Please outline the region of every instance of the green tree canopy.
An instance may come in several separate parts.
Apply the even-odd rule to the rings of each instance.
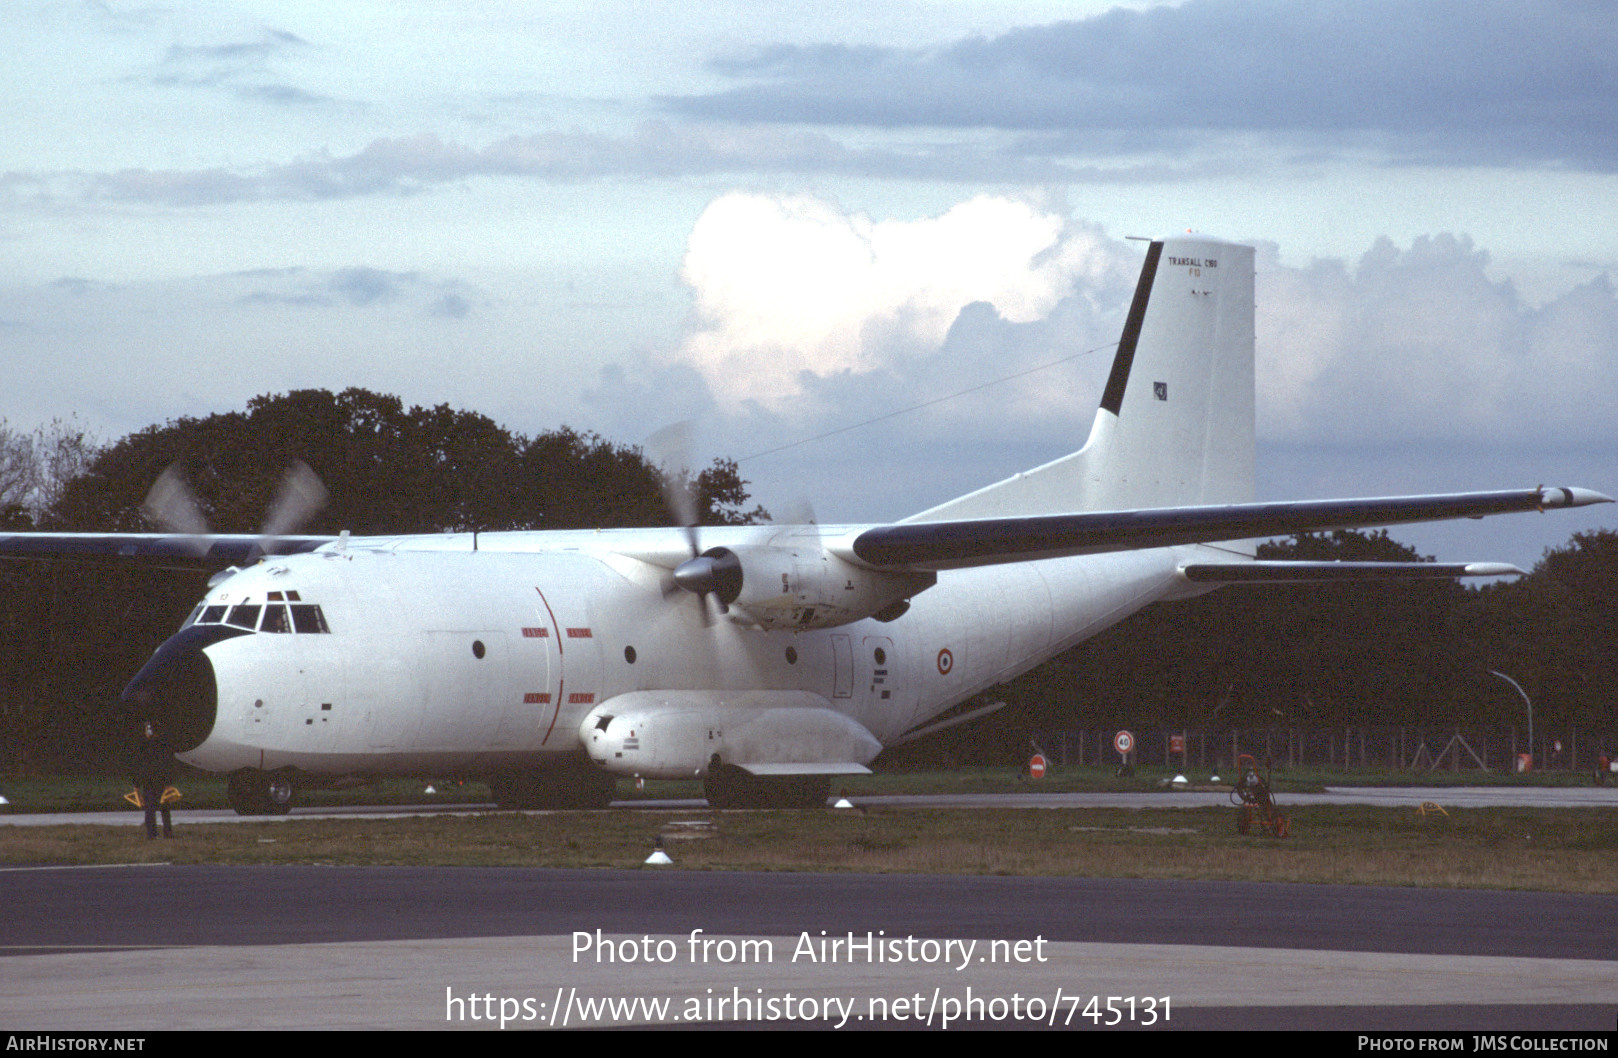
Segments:
[[[352,388],[339,393],[306,390],[252,399],[244,411],[178,419],[131,434],[105,449],[44,515],[51,527],[84,531],[149,531],[140,509],[147,491],[169,465],[176,467],[195,493],[213,531],[247,533],[259,531],[284,474],[298,460],[308,465],[329,490],[330,502],[301,530],[310,533],[400,534],[474,530],[587,528],[670,524],[659,473],[639,451],[563,427],[528,439],[481,414],[448,407],[406,407],[398,397]],[[717,460],[690,481],[703,519],[715,523],[745,522],[762,516],[762,509],[744,510],[748,492],[732,461]]]

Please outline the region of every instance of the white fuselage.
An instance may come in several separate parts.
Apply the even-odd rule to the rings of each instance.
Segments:
[[[592,533],[493,534],[358,541],[303,555],[270,558],[219,583],[203,602],[222,607],[292,597],[320,606],[327,631],[319,634],[253,631],[208,646],[217,686],[217,711],[210,736],[181,758],[210,771],[295,768],[314,774],[469,773],[518,768],[581,751],[579,723],[597,704],[634,691],[802,691],[818,695],[885,745],[957,703],[1012,677],[1158,599],[1196,593],[1175,572],[1194,549],[1163,549],[947,571],[895,621],[871,620],[811,631],[766,631],[722,619],[707,625],[699,598],[671,587],[667,569],[631,556],[684,546],[676,530],[627,530]],[[706,530],[714,543],[757,541],[766,529]]]

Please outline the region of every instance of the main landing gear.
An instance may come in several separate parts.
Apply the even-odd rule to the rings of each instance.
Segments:
[[[830,779],[825,776],[801,776],[766,778],[755,776],[734,765],[712,764],[704,781],[704,793],[712,808],[738,808],[798,809],[823,808],[829,795]]]
[[[227,784],[227,797],[233,809],[240,815],[283,815],[289,813],[294,797],[294,787],[289,777],[282,773],[274,773],[245,767],[231,774]]]

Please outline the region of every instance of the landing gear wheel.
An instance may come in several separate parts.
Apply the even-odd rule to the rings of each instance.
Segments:
[[[782,801],[781,807],[804,809],[824,808],[829,795],[830,787],[830,777],[812,776],[783,781],[779,794]]]
[[[295,794],[294,786],[286,775],[268,773],[257,769],[245,768],[231,774],[227,783],[227,798],[232,808],[240,815],[283,815],[289,813]]]
[[[284,815],[289,813],[294,796],[294,786],[285,776],[267,775],[263,790],[264,796],[264,813],[272,815]]]
[[[755,776],[734,765],[712,766],[704,780],[704,795],[714,808],[807,809],[824,807],[830,789],[830,778],[823,776],[805,776],[766,779]]]
[[[237,814],[245,816],[260,814],[260,809],[253,791],[254,783],[252,777],[253,773],[252,769],[242,769],[231,774],[227,782],[227,797],[228,801]]]
[[[711,767],[703,782],[704,796],[713,808],[724,809],[745,807],[742,788],[749,776],[734,767],[721,765],[717,767]]]

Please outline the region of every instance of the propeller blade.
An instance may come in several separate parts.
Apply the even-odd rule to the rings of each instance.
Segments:
[[[673,571],[673,582],[677,588],[697,595],[697,603],[704,628],[712,628],[716,619],[710,611],[708,600],[714,588],[691,586],[712,579],[712,571],[698,564],[711,561],[701,557],[699,513],[691,487],[691,421],[685,420],[666,426],[649,437],[643,446],[648,458],[658,466],[664,501],[676,524],[684,530],[691,558]],[[716,598],[721,613],[726,612],[724,603]]]
[[[691,422],[681,421],[661,429],[648,438],[643,447],[649,457],[660,469],[664,500],[676,523],[686,529],[694,557],[699,553],[696,532],[699,513],[695,499],[689,487],[691,476]]]
[[[199,502],[175,463],[165,469],[150,489],[141,506],[142,515],[162,531],[191,537],[187,547],[199,556],[208,552],[210,529]]]
[[[263,535],[272,538],[288,534],[303,526],[327,504],[329,495],[322,482],[302,460],[294,462],[283,477],[276,495],[267,512]]]
[[[289,467],[267,512],[259,543],[259,550],[264,553],[272,553],[276,539],[298,530],[326,506],[330,495],[317,475],[300,459]]]

